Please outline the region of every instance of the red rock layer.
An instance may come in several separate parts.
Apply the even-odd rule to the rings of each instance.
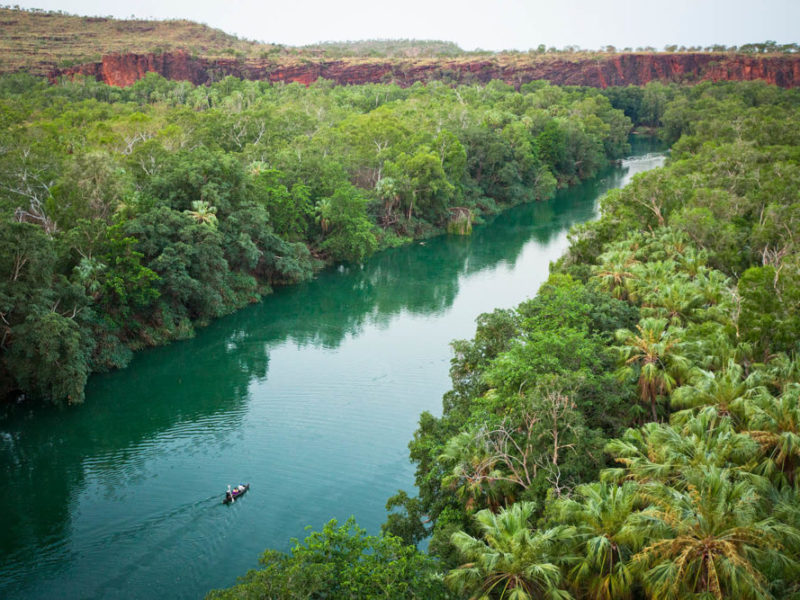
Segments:
[[[342,84],[394,82],[405,87],[419,81],[441,80],[460,83],[483,82],[499,79],[516,86],[535,80],[546,80],[559,85],[581,85],[599,87],[622,85],[643,85],[651,81],[694,83],[699,81],[754,80],[758,79],[783,87],[800,86],[800,56],[758,56],[697,53],[665,54],[621,54],[591,58],[531,57],[495,58],[476,60],[446,60],[436,61],[382,60],[351,62],[342,60],[317,61],[285,65],[268,60],[250,59],[246,60],[193,58],[182,52],[162,54],[129,54],[104,56],[101,62],[85,64],[51,73],[51,80],[80,74],[94,77],[111,85],[124,87],[132,84],[149,72],[157,72],[169,79],[190,81],[195,84],[204,84],[230,75],[246,79],[291,82],[299,82],[307,85],[321,77]]]

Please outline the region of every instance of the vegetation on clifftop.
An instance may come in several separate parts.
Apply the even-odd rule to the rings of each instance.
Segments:
[[[313,60],[340,60],[356,62],[370,59],[447,61],[497,57],[507,66],[522,61],[540,61],[557,56],[578,59],[612,55],[618,52],[656,53],[663,50],[651,47],[582,49],[575,45],[562,48],[548,47],[542,44],[529,49],[507,50],[498,53],[484,50],[465,51],[452,42],[429,40],[387,40],[327,41],[300,47],[242,39],[206,25],[184,20],[115,19],[109,16],[77,16],[60,11],[0,7],[0,20],[4,34],[0,39],[0,73],[25,71],[37,75],[47,75],[54,70],[99,61],[104,54],[159,54],[180,51],[195,57],[241,61],[258,60],[286,67],[304,65]],[[662,49],[668,53],[700,52],[754,54],[793,54],[798,52],[798,44],[778,44],[772,41],[737,46],[714,45],[706,47],[669,45]]]

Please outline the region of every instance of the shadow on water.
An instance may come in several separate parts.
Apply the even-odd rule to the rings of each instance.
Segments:
[[[43,553],[48,556],[47,565],[56,570],[84,545],[112,548],[116,543],[162,527],[164,521],[180,521],[187,530],[217,498],[195,491],[203,486],[187,487],[194,495],[137,516],[110,514],[108,521],[90,532],[95,540],[75,540],[74,523],[87,496],[114,499],[139,478],[148,477],[147,463],[166,452],[177,454],[204,448],[211,456],[218,447],[237,443],[235,433],[246,418],[252,383],[267,380],[271,349],[283,344],[332,349],[371,326],[384,327],[400,314],[437,315],[453,305],[464,277],[505,264],[513,266],[530,239],[546,245],[574,224],[592,218],[598,193],[620,184],[625,169],[610,169],[595,180],[559,193],[553,201],[521,206],[492,218],[488,224],[476,227],[471,237],[444,236],[381,253],[362,266],[341,266],[323,272],[312,282],[279,290],[259,303],[211,324],[193,339],[142,352],[126,370],[91,377],[84,406],[35,409],[16,407],[0,422],[0,473],[6,485],[0,501],[0,591],[21,593],[19,583],[33,589]],[[213,513],[223,526],[229,516]],[[165,485],[163,479],[153,483],[156,487]]]

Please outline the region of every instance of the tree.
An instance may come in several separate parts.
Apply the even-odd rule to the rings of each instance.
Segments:
[[[638,429],[629,429],[619,438],[611,440],[606,446],[606,451],[625,468],[605,470],[601,476],[606,480],[630,479],[642,483],[658,482],[682,491],[691,484],[690,474],[714,468],[725,468],[735,480],[747,481],[751,484],[764,483],[764,479],[753,474],[758,459],[758,445],[749,435],[736,431],[729,416],[722,417],[712,408],[708,408],[683,423],[669,426],[659,423],[650,422]]]
[[[215,228],[217,222],[216,211],[216,207],[210,206],[208,202],[201,200],[192,201],[191,205],[192,209],[183,211],[188,215],[194,219],[198,224],[205,224]]]
[[[630,562],[631,556],[640,549],[645,540],[642,529],[636,519],[636,510],[641,503],[638,484],[627,482],[619,485],[602,482],[594,482],[576,487],[574,498],[562,500],[559,506],[559,519],[576,527],[580,558],[570,571],[569,577],[583,597],[599,600],[625,600],[632,597],[635,579]]]
[[[626,243],[627,247],[615,248],[606,252],[599,257],[600,264],[593,269],[595,278],[605,290],[609,291],[614,297],[623,300],[628,298],[628,284],[630,280],[636,278],[633,268],[639,261],[635,259],[635,254]]]
[[[320,245],[321,249],[329,253],[334,260],[359,262],[374,252],[377,248],[377,240],[373,232],[373,226],[366,216],[366,200],[355,190],[351,188],[338,188],[332,197],[322,200],[327,203],[318,205],[321,222],[328,227],[329,231],[327,235]]]
[[[644,318],[636,327],[638,334],[627,330],[618,330],[617,339],[621,345],[617,346],[623,366],[619,370],[620,377],[627,377],[633,374],[638,378],[639,395],[642,402],[650,404],[652,421],[658,421],[657,407],[659,399],[663,399],[676,385],[688,368],[688,360],[682,353],[682,339],[684,329],[669,325],[666,319]]]
[[[762,465],[763,472],[774,479],[778,473],[789,485],[793,485],[797,478],[797,470],[800,465],[800,384],[793,383],[786,386],[785,391],[777,398],[766,392],[756,395],[754,399],[745,406],[746,418],[744,429],[761,446],[764,457]]]
[[[227,590],[214,590],[206,597],[210,600],[279,598],[284,599],[314,599],[349,600],[355,598],[407,598],[411,600],[435,600],[445,597],[445,591],[433,560],[417,551],[413,546],[404,545],[399,538],[391,536],[367,536],[352,518],[340,527],[335,519],[327,523],[321,531],[311,532],[301,544],[297,539],[289,555],[268,549],[261,558],[262,569],[250,571],[237,585]]]
[[[439,156],[428,147],[424,146],[419,148],[412,154],[401,153],[391,162],[386,164],[386,171],[397,183],[400,198],[405,210],[405,215],[408,220],[417,215],[431,223],[440,224],[448,214],[447,210],[456,189],[448,180]]]
[[[726,469],[710,468],[686,473],[688,487],[684,492],[656,482],[646,487],[646,495],[653,505],[641,513],[651,539],[632,560],[649,594],[657,598],[677,599],[700,593],[719,600],[724,598],[763,599],[771,597],[762,569],[770,560],[791,561],[788,557],[778,558],[779,548],[788,540],[797,540],[799,532],[789,525],[763,514],[759,507],[761,500],[755,487],[747,481],[733,481]]]
[[[83,402],[84,396],[84,389],[88,375],[88,361],[78,325],[71,319],[54,312],[29,314],[25,321],[12,329],[12,338],[16,339],[9,352],[6,361],[9,370],[13,373],[21,388],[40,398],[56,403],[66,400],[70,404]]]
[[[463,594],[470,594],[470,598],[486,598],[493,593],[500,599],[517,600],[530,600],[543,597],[564,600],[571,598],[570,594],[561,588],[562,576],[560,565],[569,561],[571,557],[562,552],[566,542],[576,533],[572,527],[561,527],[533,532],[528,526],[536,505],[526,502],[518,502],[509,508],[501,510],[497,515],[487,510],[479,511],[475,517],[483,539],[475,538],[462,531],[453,534],[451,541],[468,562],[450,572],[444,579],[452,589]]]
[[[671,397],[671,406],[685,410],[675,413],[672,417],[679,420],[683,419],[695,409],[706,406],[713,406],[722,415],[727,415],[735,411],[742,412],[741,399],[745,398],[753,388],[753,380],[748,381],[743,377],[744,372],[743,368],[731,359],[722,370],[715,372],[700,370],[694,371],[689,384],[677,388]]]
[[[770,353],[795,350],[800,329],[800,314],[797,309],[797,302],[800,298],[800,279],[794,278],[787,272],[781,279],[780,271],[771,265],[761,267],[752,267],[744,272],[738,282],[738,289],[741,300],[738,318],[738,326],[740,334],[744,340],[752,343],[767,357]]]
[[[480,507],[488,507],[494,510],[498,509],[504,497],[508,499],[511,494],[504,494],[502,489],[503,481],[511,481],[524,487],[530,484],[530,480],[524,480],[511,476],[507,476],[496,468],[499,459],[494,452],[492,433],[479,429],[464,431],[448,440],[438,460],[450,468],[449,472],[442,480],[442,486],[454,490],[468,513]],[[519,460],[524,461],[528,456],[522,456]]]
[[[51,140],[41,139],[35,144],[28,143],[29,139],[43,137],[39,130],[17,131],[17,139],[3,140],[0,150],[0,190],[7,199],[3,204],[9,204],[16,221],[38,225],[51,237],[58,229],[56,221],[51,217],[49,203],[57,178],[57,173],[61,156],[55,149]],[[26,140],[23,145],[21,138]]]

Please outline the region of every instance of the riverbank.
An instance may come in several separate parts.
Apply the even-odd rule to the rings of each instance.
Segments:
[[[226,79],[208,86],[192,86],[151,74],[124,90],[85,80],[54,86],[20,73],[0,80],[0,103],[8,107],[4,167],[0,172],[0,230],[2,268],[12,274],[0,291],[7,300],[0,325],[0,391],[20,397],[69,404],[81,403],[89,374],[124,367],[139,349],[190,337],[201,327],[264,296],[276,287],[301,282],[312,276],[320,258],[333,263],[361,263],[378,249],[445,230],[468,228],[471,220],[517,204],[550,198],[556,189],[587,179],[627,151],[631,121],[598,90],[557,88],[534,82],[520,91],[496,81],[484,87],[453,88],[434,83],[405,89],[395,85],[333,87],[323,82],[308,87]]]

